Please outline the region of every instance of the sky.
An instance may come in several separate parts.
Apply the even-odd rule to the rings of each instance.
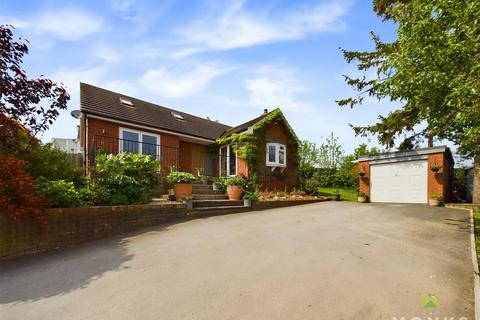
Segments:
[[[118,0],[78,1],[17,1],[0,0],[0,24],[10,23],[16,28],[15,35],[29,40],[30,53],[24,60],[25,69],[30,77],[44,76],[65,85],[71,97],[67,110],[62,111],[56,122],[41,138],[47,143],[52,138],[75,138],[78,121],[70,116],[70,112],[79,108],[79,83],[84,82],[202,117],[207,117],[234,126],[260,115],[265,110],[280,107],[299,137],[320,144],[331,132],[338,137],[346,152],[352,152],[361,142],[376,147],[376,137],[366,138],[356,137],[350,125],[367,125],[373,123],[380,114],[386,114],[396,106],[389,102],[367,99],[363,105],[354,109],[337,106],[335,100],[352,96],[354,92],[344,81],[342,75],[360,75],[354,65],[349,65],[343,58],[340,48],[352,50],[372,50],[370,31],[375,31],[385,42],[395,38],[395,28],[391,23],[381,21],[373,12],[371,2],[366,0],[287,1],[169,1]]]

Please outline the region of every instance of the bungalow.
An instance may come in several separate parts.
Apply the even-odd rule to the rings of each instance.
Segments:
[[[234,127],[148,102],[87,84],[80,83],[81,108],[80,127],[81,135],[80,144],[84,151],[84,164],[85,172],[89,172],[94,166],[96,154],[100,151],[112,154],[127,152],[152,155],[160,162],[161,172],[169,172],[174,169],[210,177],[223,176],[242,176],[249,177],[256,175],[262,189],[291,189],[297,185],[298,177],[297,164],[299,141],[279,108],[270,112],[266,110],[258,117]]]

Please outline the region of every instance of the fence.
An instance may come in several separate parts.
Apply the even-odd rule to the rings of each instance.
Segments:
[[[221,174],[226,176],[228,172],[235,172],[237,162],[236,157],[207,151],[205,146],[193,145],[188,145],[188,147],[175,147],[132,140],[118,138],[105,136],[94,136],[88,152],[88,159],[90,168],[95,168],[95,158],[99,153],[116,154],[127,152],[139,154],[150,155],[160,162],[160,172],[169,172],[176,169],[198,175],[203,175],[213,177],[218,176],[220,172],[219,168],[221,168]]]

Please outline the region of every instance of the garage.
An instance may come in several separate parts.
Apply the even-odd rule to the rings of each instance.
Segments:
[[[358,160],[359,180],[359,190],[365,193],[371,202],[392,203],[426,203],[433,197],[441,196],[443,201],[448,201],[450,197],[450,183],[453,164],[453,158],[448,147],[443,146],[439,147],[425,148],[400,152],[395,152],[381,153],[376,155],[360,157]]]

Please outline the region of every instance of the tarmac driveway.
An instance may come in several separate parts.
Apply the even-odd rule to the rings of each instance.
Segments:
[[[208,218],[153,228],[125,236],[99,241],[78,247],[8,262],[0,265],[0,319],[252,319],[387,319],[437,316],[473,319],[473,274],[469,237],[469,216],[467,211],[418,205],[385,205],[330,202]],[[424,294],[435,294],[440,300],[437,308],[424,308]]]

